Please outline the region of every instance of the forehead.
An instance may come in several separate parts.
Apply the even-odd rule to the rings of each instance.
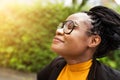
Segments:
[[[74,21],[78,24],[83,24],[87,26],[91,26],[91,24],[92,20],[91,20],[90,16],[89,16],[85,13],[81,13],[83,12],[79,13],[76,13],[69,16],[68,17],[66,20],[70,20]]]
[[[81,13],[83,12],[79,13],[76,13],[69,16],[68,16],[67,20],[72,19],[73,20],[86,21],[87,19],[87,21],[91,20],[90,17],[91,16],[89,16],[85,13]]]

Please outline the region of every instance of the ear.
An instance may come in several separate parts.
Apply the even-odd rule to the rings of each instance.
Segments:
[[[98,35],[94,35],[90,36],[90,37],[88,46],[91,47],[96,47],[100,44],[101,40],[101,37]]]

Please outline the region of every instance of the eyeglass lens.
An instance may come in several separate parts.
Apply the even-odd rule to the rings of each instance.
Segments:
[[[58,26],[58,29],[63,28],[64,33],[68,33],[67,34],[71,32],[72,32],[73,28],[74,28],[74,24],[73,21],[69,20],[70,21],[66,21],[62,23],[61,22]]]

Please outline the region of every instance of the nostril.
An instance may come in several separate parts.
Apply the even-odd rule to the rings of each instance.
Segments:
[[[62,27],[61,29],[57,29],[56,32],[57,35],[63,35],[64,34],[63,29]]]

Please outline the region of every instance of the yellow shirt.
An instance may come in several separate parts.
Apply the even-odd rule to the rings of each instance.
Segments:
[[[57,79],[58,80],[87,80],[87,78],[90,68],[92,64],[92,59],[86,62],[81,63],[72,65],[66,64],[65,66],[60,73]]]

